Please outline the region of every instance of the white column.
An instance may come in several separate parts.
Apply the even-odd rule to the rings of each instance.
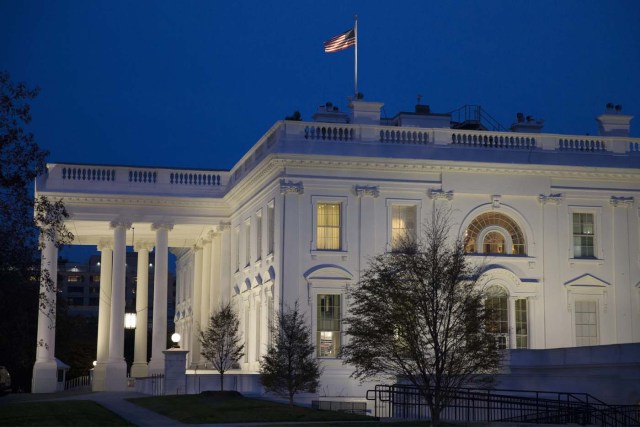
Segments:
[[[208,233],[207,240],[203,241],[202,283],[201,292],[201,304],[200,321],[201,329],[205,331],[208,326],[210,314],[209,309],[211,282],[211,237]]]
[[[111,227],[114,231],[113,263],[112,272],[111,307],[110,316],[109,355],[106,367],[105,391],[121,391],[126,389],[127,382],[126,378],[127,370],[127,366],[124,357],[124,325],[125,303],[126,257],[126,231],[130,228],[131,224],[122,222],[112,222]]]
[[[148,375],[147,354],[148,296],[149,258],[149,252],[153,249],[153,244],[149,242],[137,242],[134,248],[138,254],[137,265],[136,307],[136,322],[134,352],[134,360],[131,369],[131,377],[145,377]]]
[[[508,327],[509,335],[509,343],[508,348],[514,349],[517,348],[516,329],[516,318],[515,303],[517,298],[514,296],[508,296],[508,307],[509,313],[508,311],[509,329]]]
[[[231,289],[230,279],[231,275],[231,230],[230,223],[222,223],[218,226],[218,230],[221,232],[220,243],[220,281],[218,287],[220,304],[225,304],[230,301]]]
[[[151,359],[149,363],[149,374],[160,373],[164,372],[164,356],[163,352],[167,346],[167,291],[168,269],[168,232],[173,228],[172,225],[162,224],[153,224],[151,229],[156,231],[155,275],[154,288],[153,313],[152,352]]]
[[[191,331],[192,329],[192,344],[189,356],[191,360],[192,367],[196,367],[201,358],[200,351],[200,342],[199,340],[201,327],[200,322],[201,288],[202,290],[202,274],[203,250],[201,246],[195,245],[193,247],[194,257],[193,280],[193,292],[191,300],[192,314]]]
[[[55,360],[55,326],[57,279],[57,261],[58,251],[54,241],[43,236],[44,240],[44,246],[41,256],[41,272],[38,320],[36,359],[33,369],[32,386],[32,393],[48,393],[55,392],[57,388],[57,368]]]
[[[222,238],[221,233],[217,232],[212,234],[211,253],[211,283],[209,309],[211,313],[220,307],[220,297],[221,259],[220,261],[221,253],[221,242]]]
[[[110,240],[103,240],[98,244],[98,249],[101,253],[100,268],[99,306],[97,340],[97,363],[93,373],[92,388],[93,391],[105,391],[106,370],[109,354],[109,342],[111,309],[112,267],[113,242]]]

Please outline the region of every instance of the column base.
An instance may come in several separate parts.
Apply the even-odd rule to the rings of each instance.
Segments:
[[[126,391],[127,387],[127,366],[125,360],[119,361],[110,361],[106,364],[106,368],[105,391]]]
[[[152,357],[149,363],[148,368],[148,373],[149,375],[156,374],[164,374],[165,372],[165,363],[164,354],[162,354],[161,357]]]
[[[141,362],[134,362],[131,368],[131,372],[130,376],[134,378],[138,378],[145,377],[149,376],[149,369],[147,363]]]
[[[54,359],[50,361],[36,361],[33,368],[32,385],[32,393],[52,393],[57,392],[57,365]]]
[[[106,391],[106,375],[107,377],[106,369],[107,363],[103,362],[98,362],[94,368],[92,382],[92,391],[95,392],[102,391]]]

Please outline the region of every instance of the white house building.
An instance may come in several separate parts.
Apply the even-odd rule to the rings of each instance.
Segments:
[[[440,205],[452,208],[457,235],[464,236],[469,257],[487,264],[480,282],[492,291],[491,303],[500,308],[500,345],[504,347],[540,349],[640,342],[640,139],[628,137],[631,117],[610,105],[598,118],[599,136],[542,134],[542,122],[520,116],[510,130],[489,130],[473,107],[460,120],[450,114],[432,114],[426,105],[388,119],[380,118],[381,102],[352,101],[349,115],[328,104],[319,108],[312,122],[279,121],[229,171],[65,164],[48,164],[48,173],[37,180],[36,194],[62,199],[72,215],[68,224],[76,236],[75,244],[96,245],[101,252],[98,352],[93,390],[118,390],[126,387],[126,367],[123,360],[124,268],[126,245],[131,245],[130,226],[135,226],[135,249],[146,266],[149,251],[156,250],[152,353],[147,364],[146,344],[137,335],[134,377],[162,371],[166,337],[166,294],[167,256],[170,249],[178,256],[175,327],[188,351],[188,367],[206,371],[206,362],[200,355],[197,335],[219,303],[231,300],[239,312],[246,351],[238,372],[254,374],[269,343],[268,327],[276,311],[297,301],[310,324],[318,356],[325,368],[321,382],[326,396],[363,395],[338,356],[342,345],[349,340],[341,323],[349,307],[347,290],[356,284],[370,256],[392,250],[397,235],[420,232],[420,224]],[[33,392],[48,392],[55,386],[55,331],[49,327],[50,318],[39,315],[39,347],[34,369]],[[137,280],[138,312],[146,310],[147,269],[143,268]],[[55,269],[56,249],[51,243],[43,250],[43,268]]]

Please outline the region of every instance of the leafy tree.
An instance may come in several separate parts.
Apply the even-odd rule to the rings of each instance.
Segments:
[[[0,243],[0,312],[2,316],[0,323],[0,359],[8,368],[12,375],[14,387],[29,390],[31,371],[35,357],[36,327],[36,312],[39,307],[52,317],[55,312],[52,302],[45,299],[39,283],[46,289],[53,290],[53,280],[46,271],[41,276],[38,235],[53,237],[58,245],[66,244],[74,237],[63,225],[68,215],[61,201],[50,201],[43,197],[33,200],[33,183],[36,177],[46,171],[45,159],[48,153],[38,147],[32,134],[25,129],[32,120],[29,101],[36,98],[39,88],[28,88],[25,83],[13,83],[7,71],[0,71]]]
[[[229,303],[223,305],[213,313],[210,318],[208,328],[204,331],[200,331],[201,354],[214,365],[213,366],[220,374],[221,381],[220,390],[224,390],[223,383],[224,373],[228,370],[244,355],[243,351],[244,345],[240,344],[241,340],[239,333],[239,319],[237,314]]]
[[[386,375],[406,380],[418,388],[430,408],[433,424],[439,423],[441,410],[447,406],[453,389],[479,381],[490,381],[488,374],[496,371],[501,360],[494,336],[487,328],[494,314],[484,305],[485,293],[475,285],[480,270],[471,266],[465,257],[463,242],[459,239],[452,242],[450,211],[435,210],[431,220],[424,225],[424,240],[402,240],[399,250],[374,257],[364,272],[358,285],[351,292],[351,310],[345,321],[351,341],[343,347],[343,361],[356,367],[353,376],[360,379]]]
[[[260,366],[260,376],[262,384],[266,390],[289,399],[289,405],[293,405],[293,396],[300,391],[315,392],[319,385],[319,378],[321,374],[321,370],[315,357],[315,349],[311,341],[311,332],[299,310],[297,301],[293,309],[288,308],[278,314],[276,323],[271,332],[274,338],[274,344],[269,347],[267,354],[263,356]]]

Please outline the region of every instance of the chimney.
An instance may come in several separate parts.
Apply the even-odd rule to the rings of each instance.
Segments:
[[[380,125],[380,110],[384,104],[377,102],[369,102],[358,100],[352,100],[349,106],[352,110],[352,123],[363,124],[371,124]]]
[[[612,103],[607,103],[605,113],[595,118],[597,119],[599,126],[599,135],[604,136],[609,136],[628,137],[630,134],[630,122],[633,118],[633,116],[622,114],[622,105],[615,105]]]
[[[516,122],[511,125],[510,130],[517,133],[541,133],[544,123],[544,119],[535,119],[532,115],[525,116],[522,112],[518,112],[516,116]]]

